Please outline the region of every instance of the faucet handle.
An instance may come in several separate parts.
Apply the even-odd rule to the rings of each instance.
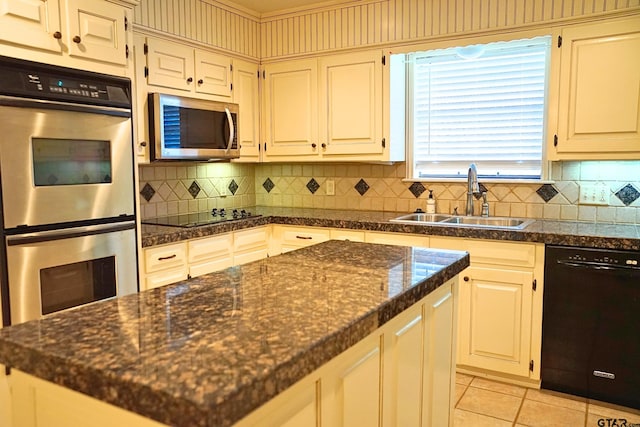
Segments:
[[[487,199],[487,192],[483,191],[481,195],[483,200],[481,207],[481,216],[484,217],[488,217],[489,215],[489,205]]]

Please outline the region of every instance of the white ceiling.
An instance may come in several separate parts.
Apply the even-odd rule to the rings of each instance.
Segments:
[[[234,3],[250,10],[261,13],[269,13],[277,11],[301,7],[321,3],[326,3],[326,0],[230,0],[229,3]]]

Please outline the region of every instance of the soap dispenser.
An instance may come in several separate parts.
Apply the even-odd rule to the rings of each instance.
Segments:
[[[429,190],[429,196],[428,194],[426,209],[426,213],[435,213],[436,209],[435,204],[435,200],[433,196],[433,190]]]

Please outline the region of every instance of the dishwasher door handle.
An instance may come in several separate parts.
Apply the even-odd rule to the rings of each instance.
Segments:
[[[636,270],[640,271],[640,268],[633,266],[611,265],[605,265],[597,263],[575,261],[561,260],[556,260],[557,264],[569,267],[578,268],[606,271],[625,270]]]

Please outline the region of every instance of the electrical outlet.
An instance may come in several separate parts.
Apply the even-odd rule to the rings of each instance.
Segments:
[[[326,195],[335,195],[335,181],[333,180],[327,180],[326,183]]]
[[[608,185],[604,183],[595,183],[591,184],[580,184],[579,204],[586,205],[597,205],[608,206],[609,204],[610,190]]]
[[[227,197],[227,191],[226,187],[222,187],[222,188],[219,193],[220,197]]]

